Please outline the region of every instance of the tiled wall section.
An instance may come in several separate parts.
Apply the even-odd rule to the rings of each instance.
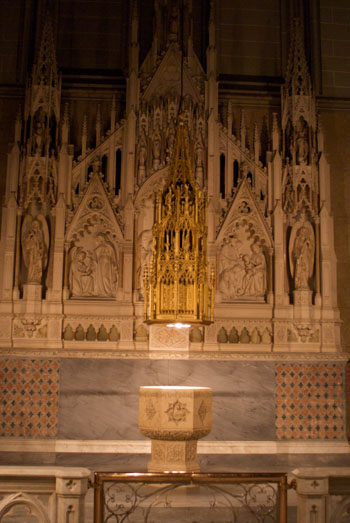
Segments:
[[[0,361],[0,437],[55,438],[57,434],[57,427],[60,363],[56,360],[29,360],[8,359]]]
[[[293,439],[345,439],[344,417],[345,413],[344,396],[344,365],[335,363],[324,363],[306,364],[289,363],[285,364],[276,364],[275,370],[276,390],[276,436],[278,440]]]

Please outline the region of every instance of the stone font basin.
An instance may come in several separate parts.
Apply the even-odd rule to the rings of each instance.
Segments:
[[[152,457],[148,467],[149,472],[181,471],[190,472],[200,471],[197,457],[197,440],[209,434],[212,424],[212,390],[206,387],[154,386],[147,386],[139,388],[139,431],[152,440]]]

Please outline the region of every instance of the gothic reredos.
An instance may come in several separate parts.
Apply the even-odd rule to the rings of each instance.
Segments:
[[[256,120],[253,112],[239,107],[233,96],[219,94],[216,69],[215,14],[212,8],[208,24],[209,42],[205,70],[195,55],[191,41],[191,5],[185,2],[184,46],[180,40],[180,3],[174,2],[155,11],[155,31],[153,45],[140,65],[138,53],[138,16],[134,8],[130,29],[129,69],[123,118],[118,118],[115,96],[111,101],[109,115],[96,103],[94,123],[83,114],[78,122],[71,122],[69,106],[61,107],[62,86],[56,63],[52,26],[49,16],[44,25],[41,43],[26,92],[23,116],[18,117],[15,126],[15,144],[10,151],[2,241],[1,318],[0,345],[6,347],[34,346],[35,341],[48,348],[107,347],[114,350],[149,349],[151,336],[144,322],[144,277],[152,258],[155,193],[164,188],[174,147],[180,105],[189,139],[189,157],[196,187],[207,194],[208,262],[216,268],[214,325],[192,328],[186,343],[195,350],[255,351],[340,351],[337,300],[333,286],[336,273],[328,188],[329,174],[321,143],[321,132],[316,117],[316,104],[304,51],[304,36],[300,24],[294,23],[285,85],[281,91],[280,111]],[[79,139],[70,140],[70,128],[82,129]]]

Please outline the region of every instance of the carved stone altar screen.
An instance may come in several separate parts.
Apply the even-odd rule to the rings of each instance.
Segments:
[[[324,135],[316,114],[316,101],[305,57],[303,26],[296,20],[292,28],[288,67],[279,112],[263,115],[270,123],[267,149],[262,155],[262,119],[248,107],[242,112],[234,95],[218,93],[215,6],[211,1],[208,28],[209,42],[205,69],[194,52],[192,2],[184,2],[184,56],[181,51],[179,22],[180,0],[155,7],[154,43],[140,65],[137,1],[131,10],[129,68],[125,99],[119,103],[114,96],[109,107],[97,107],[93,124],[75,107],[61,105],[61,81],[57,66],[51,16],[46,16],[39,50],[25,93],[24,113],[16,118],[14,141],[9,152],[0,255],[0,346],[6,348],[86,349],[86,343],[96,350],[150,350],[150,329],[144,319],[166,321],[175,316],[191,323],[211,322],[215,303],[214,323],[192,327],[188,349],[210,351],[268,351],[340,352],[340,335],[335,254],[330,199],[330,174],[324,151]],[[183,122],[178,126],[176,118],[180,97],[180,69],[183,61]],[[163,348],[171,351],[184,344],[176,339]],[[215,284],[207,269],[213,265],[217,276]],[[117,118],[120,107],[125,107],[125,119]],[[248,139],[254,127],[254,140]]]

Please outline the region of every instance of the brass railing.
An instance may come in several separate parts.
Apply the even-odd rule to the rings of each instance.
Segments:
[[[253,523],[287,523],[287,475],[280,473],[265,474],[261,473],[111,473],[96,472],[94,484],[94,523],[172,523],[212,522]]]

